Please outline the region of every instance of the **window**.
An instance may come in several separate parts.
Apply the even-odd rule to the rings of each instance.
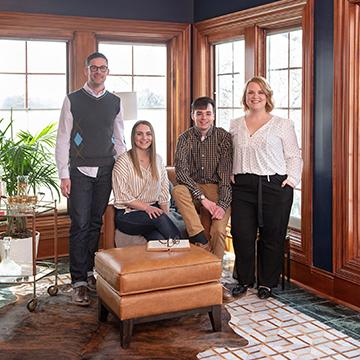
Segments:
[[[14,137],[19,131],[25,129],[35,134],[49,124],[58,122],[62,103],[67,91],[67,41],[40,41],[0,39],[0,83],[7,86],[0,86],[0,118],[13,120],[12,133]],[[45,199],[51,199],[50,191],[46,188],[37,190],[45,192]],[[59,208],[65,208],[67,203],[66,198],[61,198]]]
[[[242,38],[242,40],[222,43],[215,45],[215,89],[216,111],[216,125],[222,127],[228,131],[230,124],[230,120],[241,116],[242,110],[241,98],[245,80],[245,67],[244,60],[245,42]]]
[[[282,117],[291,119],[294,123],[297,137],[300,147],[302,138],[302,75],[302,29],[291,30],[273,33],[268,33],[266,37],[266,52],[267,56],[266,61],[266,72],[267,78],[274,92],[275,110],[274,108],[273,113]],[[291,214],[290,226],[301,229],[301,185],[300,183],[294,192],[294,199]]]
[[[130,136],[132,127],[136,120],[147,120],[151,122],[155,130],[157,151],[162,157],[165,163],[167,162],[167,84],[166,74],[167,70],[167,49],[165,45],[151,44],[111,43],[101,42],[99,45],[99,51],[105,54],[109,61],[109,65],[110,73],[107,79],[106,86],[109,91],[134,91],[137,93],[138,111],[138,119],[130,120],[125,121],[125,135],[127,146],[131,146]]]
[[[20,129],[27,129],[35,133],[50,123],[58,121],[62,102],[67,92],[67,87],[66,42],[62,41],[33,41],[0,39],[0,83],[7,86],[0,86],[0,117],[10,118],[11,109],[13,110],[12,117],[14,121],[14,135]]]

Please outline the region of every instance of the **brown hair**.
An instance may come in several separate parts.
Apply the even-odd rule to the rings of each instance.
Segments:
[[[260,76],[255,76],[248,80],[245,85],[242,98],[242,103],[246,112],[249,108],[246,103],[246,97],[248,85],[251,83],[255,83],[258,84],[264,93],[266,97],[266,103],[265,108],[266,112],[270,112],[274,109],[273,92],[267,80],[264,78]]]
[[[132,148],[128,151],[136,172],[139,177],[142,178],[142,174],[139,161],[136,150],[135,139],[136,128],[140,125],[145,125],[149,127],[152,134],[152,142],[148,150],[149,152],[152,177],[158,181],[159,177],[157,166],[156,153],[155,134],[154,129],[152,125],[149,121],[143,120],[138,120],[134,125],[131,132],[131,144]]]
[[[215,113],[215,103],[213,99],[209,97],[205,96],[201,97],[200,97],[194,100],[191,105],[191,113],[193,113],[196,111],[194,110],[202,109],[206,109],[209,104],[212,105],[213,112]]]
[[[85,66],[89,66],[91,61],[92,60],[96,58],[102,58],[107,61],[106,62],[108,65],[108,60],[105,55],[99,52],[95,52],[91,54],[86,58],[85,62]]]

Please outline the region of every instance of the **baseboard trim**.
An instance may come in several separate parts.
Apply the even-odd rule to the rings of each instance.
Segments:
[[[338,277],[332,273],[291,260],[291,280],[296,284],[316,294],[338,303],[349,307],[358,311],[360,311],[360,285]]]

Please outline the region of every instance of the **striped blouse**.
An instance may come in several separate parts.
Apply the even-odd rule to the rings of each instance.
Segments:
[[[112,183],[114,195],[114,206],[119,209],[126,209],[129,211],[133,210],[126,206],[133,201],[138,200],[149,204],[153,204],[157,202],[160,204],[168,203],[170,198],[169,189],[169,182],[166,170],[161,157],[157,154],[157,163],[159,178],[159,180],[153,179],[150,167],[146,169],[140,166],[143,178],[141,178],[137,175],[129,154],[126,152],[119,156],[114,166],[112,176]]]

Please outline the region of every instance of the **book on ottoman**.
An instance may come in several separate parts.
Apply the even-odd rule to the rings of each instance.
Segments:
[[[190,243],[188,239],[170,239],[166,240],[152,240],[147,242],[147,251],[175,251],[190,250]]]

